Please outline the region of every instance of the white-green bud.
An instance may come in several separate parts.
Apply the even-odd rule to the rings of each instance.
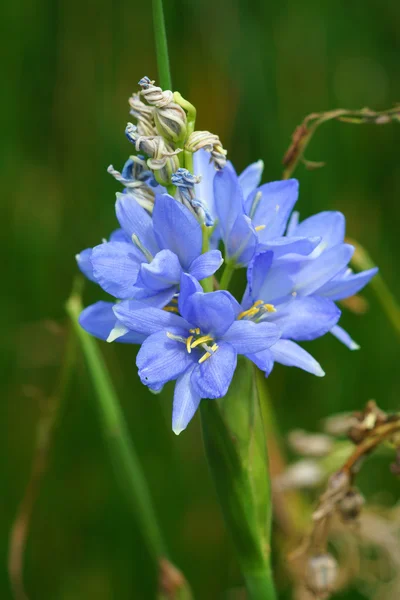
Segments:
[[[220,170],[224,168],[226,164],[226,159],[227,151],[223,148],[218,136],[207,131],[194,131],[189,137],[185,145],[185,150],[193,153],[201,149],[203,149],[210,153],[212,162],[217,170]]]
[[[169,142],[177,142],[185,139],[187,132],[187,116],[183,108],[173,101],[173,92],[169,90],[164,91],[159,87],[155,86],[153,81],[146,77],[138,81],[142,88],[140,93],[149,104],[154,107],[153,112],[155,125],[158,133]]]
[[[137,119],[137,131],[140,136],[152,136],[157,134],[154,121],[154,109],[151,107],[143,103],[140,99],[139,94],[133,94],[129,99],[129,104],[131,109],[129,113]]]

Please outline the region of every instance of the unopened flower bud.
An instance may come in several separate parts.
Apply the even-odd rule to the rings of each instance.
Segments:
[[[158,132],[162,137],[171,142],[177,142],[185,139],[187,131],[187,117],[185,111],[177,104],[172,102],[169,104],[160,108],[155,108],[154,115],[155,124]]]
[[[139,82],[139,85],[142,87],[141,94],[150,105],[159,108],[165,106],[173,101],[173,92],[169,90],[163,91],[161,88],[154,85],[155,82],[151,80],[147,77],[143,77]]]
[[[204,223],[208,226],[212,226],[214,222],[211,215],[208,210],[207,206],[202,202],[195,198],[195,191],[194,186],[201,181],[201,177],[194,175],[188,170],[180,167],[172,176],[171,181],[177,188],[177,199],[188,208],[198,218],[201,223]]]
[[[227,151],[223,148],[218,136],[207,131],[194,131],[189,137],[185,145],[185,149],[191,152],[195,152],[200,149],[203,149],[210,153],[212,162],[217,170],[223,169],[226,164],[226,159]]]
[[[154,81],[151,81],[147,76],[138,81],[142,88],[141,94],[150,105],[154,107],[153,112],[155,125],[158,133],[169,142],[177,142],[185,139],[187,130],[187,116],[183,108],[173,101],[173,92],[169,90],[163,91],[161,88],[154,85]]]
[[[129,104],[131,108],[130,113],[133,116],[137,119],[137,131],[140,136],[153,136],[157,133],[155,128],[154,117],[154,109],[148,106],[141,101],[138,94],[133,94],[129,99]]]
[[[335,584],[337,579],[338,569],[337,563],[335,559],[331,554],[325,553],[310,558],[307,564],[306,577],[306,585],[309,590],[319,598],[328,598],[330,594],[334,591]]]
[[[365,502],[364,497],[355,489],[350,489],[347,493],[340,501],[337,506],[339,512],[344,521],[350,521],[354,520],[359,516],[361,509]]]
[[[153,174],[148,168],[146,162],[140,157],[132,156],[125,164],[121,172],[117,171],[111,164],[107,170],[115,179],[125,186],[124,192],[134,197],[140,205],[151,213],[153,209],[155,197],[155,193],[151,186],[156,183],[154,179]]]

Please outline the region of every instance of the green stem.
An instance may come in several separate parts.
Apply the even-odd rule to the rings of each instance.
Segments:
[[[202,226],[202,254],[208,252],[209,248],[209,241],[210,229],[204,223]],[[204,279],[199,283],[202,285],[204,292],[213,292],[213,277],[208,278]]]
[[[165,545],[158,527],[150,496],[141,466],[130,439],[123,414],[120,408],[117,396],[105,363],[95,340],[82,329],[77,321],[82,309],[82,305],[79,295],[73,293],[67,302],[66,309],[84,354],[97,396],[99,411],[104,434],[107,440],[114,468],[122,488],[130,504],[134,517],[138,524],[150,553],[158,563],[159,558],[166,555]]]
[[[166,31],[164,17],[163,5],[162,0],[153,0],[152,4],[153,6],[153,11],[154,31],[156,48],[158,71],[160,82],[160,86],[165,90],[172,90],[172,85],[168,53],[168,49]]]
[[[194,172],[194,167],[193,156],[192,152],[187,151],[185,150],[184,152],[185,168],[193,174]]]
[[[231,279],[235,269],[235,267],[234,263],[230,262],[226,262],[224,271],[223,272],[220,282],[220,289],[223,290],[227,290],[229,286]]]

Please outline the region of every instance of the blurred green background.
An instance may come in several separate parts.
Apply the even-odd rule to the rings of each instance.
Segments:
[[[57,385],[63,354],[67,321],[63,309],[77,271],[74,254],[97,243],[115,227],[114,199],[118,186],[105,170],[111,162],[119,169],[132,149],[123,134],[128,117],[127,100],[144,74],[157,79],[150,3],[122,1],[18,0],[1,4],[3,75],[1,105],[2,267],[0,368],[1,372],[0,461],[0,599],[12,598],[6,570],[9,532],[30,473],[37,428],[45,402]],[[165,0],[173,85],[199,109],[197,127],[218,133],[238,170],[261,157],[265,161],[264,181],[281,177],[281,160],[296,125],[310,112],[338,108],[387,108],[400,99],[400,4],[395,0],[322,3],[316,0],[249,3],[245,0],[200,0],[196,2]],[[118,600],[154,598],[155,581],[138,531],[117,485],[99,426],[95,396],[81,354],[62,408],[49,463],[34,510],[26,553],[25,582],[31,600]],[[102,344],[134,441],[144,467],[162,528],[175,563],[184,571],[199,599],[224,598],[224,590],[239,582],[231,542],[226,535],[204,459],[198,417],[178,439],[170,430],[171,406],[169,387],[160,397],[152,396],[137,380],[134,347]],[[400,127],[330,123],[320,128],[307,152],[307,159],[327,161],[325,168],[310,172],[300,165],[296,174],[302,184],[298,208],[303,217],[320,210],[336,209],[346,213],[348,233],[368,249],[395,295],[400,298],[399,260],[400,192]],[[270,389],[283,433],[297,426],[316,430],[320,419],[334,412],[359,408],[372,397],[385,409],[400,409],[399,340],[370,290],[365,291],[370,311],[362,317],[346,312],[341,322],[362,348],[352,354],[330,335],[307,346],[328,374],[321,380],[296,370],[277,366],[270,378]],[[361,488],[372,501],[379,494],[389,504],[395,502],[399,487],[381,462],[360,477]],[[101,298],[100,290],[88,282],[84,295],[85,305]],[[353,590],[339,598],[363,598]]]

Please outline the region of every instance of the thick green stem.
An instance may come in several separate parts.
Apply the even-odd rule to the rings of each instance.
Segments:
[[[97,395],[98,407],[104,434],[107,440],[110,454],[116,474],[122,489],[132,509],[132,513],[143,535],[144,540],[150,553],[158,564],[158,559],[166,555],[165,545],[158,527],[150,496],[141,466],[130,439],[122,412],[108,371],[98,347],[96,341],[81,328],[78,322],[78,318],[82,308],[80,296],[72,294],[66,305],[66,309],[82,348],[92,380]]]
[[[268,459],[260,408],[260,401],[251,362],[244,359],[239,361],[237,371],[227,394],[222,400],[203,400],[200,407],[203,435],[206,454],[227,528],[232,537],[236,550],[238,559],[250,600],[272,600],[276,598],[270,564],[270,538],[272,510],[268,468]]]
[[[172,86],[169,62],[167,39],[164,17],[163,5],[162,0],[152,0],[153,10],[154,32],[155,39],[157,59],[158,70],[160,85],[164,90],[171,90]]]
[[[220,289],[223,290],[227,290],[229,286],[232,277],[235,269],[235,265],[231,262],[226,262],[225,264],[225,268],[222,275],[220,282]]]

